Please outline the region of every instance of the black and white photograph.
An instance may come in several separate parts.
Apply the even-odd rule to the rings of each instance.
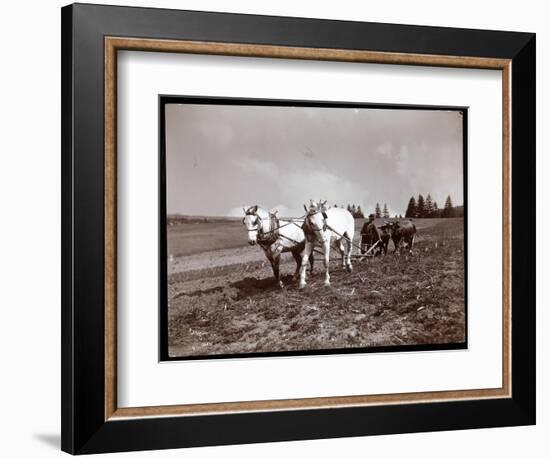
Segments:
[[[161,209],[165,211],[161,226],[161,269],[165,267],[161,306],[161,353],[164,360],[176,359],[301,354],[318,354],[414,350],[455,349],[467,348],[465,182],[467,109],[459,107],[428,107],[176,97],[160,97],[161,135]]]

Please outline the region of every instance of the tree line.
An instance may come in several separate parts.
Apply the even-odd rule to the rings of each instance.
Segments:
[[[359,218],[364,218],[364,214],[362,210],[360,205],[350,204],[347,205],[347,210],[352,214],[354,218],[358,219]]]
[[[443,208],[439,208],[438,203],[428,194],[425,199],[421,193],[416,199],[414,196],[410,197],[405,215],[406,218],[438,218],[463,217],[464,213],[463,206],[453,206],[451,196],[447,196],[445,203]],[[382,206],[378,203],[376,203],[373,213],[376,219],[382,218],[387,219],[391,217],[386,202]],[[365,215],[360,205],[348,204],[346,208],[352,214],[354,218],[365,218]],[[396,218],[401,218],[403,215],[395,215]],[[339,205],[333,205],[336,207]],[[342,204],[341,208],[344,208]]]
[[[377,202],[373,213],[376,218],[390,218],[389,210],[386,203],[383,204],[383,209],[381,209],[380,204]],[[347,209],[353,216],[353,217],[357,219],[361,218],[365,218],[365,215],[360,205],[348,204]]]
[[[346,208],[352,214],[355,219],[365,218],[365,216],[362,209],[360,205],[350,204],[348,204]],[[335,203],[334,207],[338,207],[337,203],[336,205]],[[342,204],[340,208],[345,208]]]
[[[463,217],[464,213],[463,206],[453,206],[452,200],[450,195],[446,198],[445,203],[443,208],[440,209],[436,201],[432,199],[431,195],[429,194],[424,198],[421,193],[416,200],[413,195],[409,200],[406,212],[404,217],[411,218],[442,218]]]

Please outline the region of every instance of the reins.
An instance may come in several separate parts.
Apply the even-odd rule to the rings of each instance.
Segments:
[[[278,224],[276,228],[264,231],[262,227],[261,232],[265,235],[269,235],[269,234],[294,223],[297,227],[301,227],[296,224],[296,221],[301,221],[305,220],[306,216],[296,218],[292,217],[284,219],[289,221],[284,224],[280,225]],[[256,224],[256,228],[250,229],[246,228],[248,232],[256,231],[260,232],[260,224],[264,225],[261,217],[257,214],[254,215],[257,217]],[[278,217],[266,210],[269,218],[274,217],[278,221],[279,221]]]
[[[276,240],[280,237],[287,239],[296,244],[300,243],[280,234],[279,230],[287,226],[294,224],[296,219],[292,218],[286,223],[281,225],[279,219],[275,214],[265,210],[268,214],[270,225],[270,229],[266,231],[263,227],[264,225],[264,220],[256,213],[251,213],[256,216],[255,228],[247,229],[248,232],[258,231],[258,243],[261,245],[270,245],[276,242]]]

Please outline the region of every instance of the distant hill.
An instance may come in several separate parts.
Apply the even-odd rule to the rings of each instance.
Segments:
[[[237,221],[243,218],[241,217],[213,216],[184,215],[179,214],[169,214],[166,219],[168,227],[169,226],[184,224],[209,223],[229,221]]]

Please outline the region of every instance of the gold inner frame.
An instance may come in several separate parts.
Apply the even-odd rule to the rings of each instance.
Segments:
[[[206,42],[113,37],[105,37],[104,124],[105,183],[104,194],[105,229],[104,237],[105,247],[104,285],[105,291],[105,389],[104,404],[105,420],[131,419],[155,416],[171,416],[240,413],[262,411],[330,408],[392,404],[471,400],[512,397],[511,343],[511,121],[511,60],[507,59],[412,54],[349,50]],[[503,279],[502,302],[503,323],[502,332],[502,375],[503,385],[499,388],[421,392],[395,394],[362,395],[254,401],[119,408],[117,402],[117,321],[116,306],[117,188],[117,50],[141,51],[272,58],[409,65],[488,69],[500,70],[502,74],[502,154],[503,244],[502,248],[503,262],[502,271]]]

